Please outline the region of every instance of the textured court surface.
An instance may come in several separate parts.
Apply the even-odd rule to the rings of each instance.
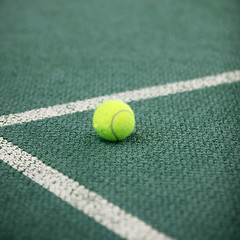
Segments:
[[[154,0],[79,0],[66,1],[4,0],[0,2],[0,239],[66,240],[70,239],[93,240],[103,239],[190,240],[216,240],[223,239],[236,240],[240,238],[240,57],[240,3],[236,0],[200,1]],[[136,115],[136,128],[133,134],[122,142],[112,143],[101,140],[93,130],[91,121],[94,110],[99,103],[109,98],[118,98],[129,103]]]

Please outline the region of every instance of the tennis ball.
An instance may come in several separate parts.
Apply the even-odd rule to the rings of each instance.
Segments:
[[[93,126],[96,131],[98,134],[100,136],[106,140],[112,141],[116,141],[125,139],[126,137],[130,135],[134,128],[135,124],[135,119],[134,114],[130,106],[121,101],[117,100],[111,100],[101,104],[95,111],[93,117]]]

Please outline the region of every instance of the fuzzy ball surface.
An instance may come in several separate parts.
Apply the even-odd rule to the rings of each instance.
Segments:
[[[118,100],[111,100],[101,104],[94,112],[93,121],[93,126],[99,136],[106,140],[111,141],[115,141],[122,140],[129,136],[133,130],[135,126],[135,120],[134,113],[130,106],[123,102]]]

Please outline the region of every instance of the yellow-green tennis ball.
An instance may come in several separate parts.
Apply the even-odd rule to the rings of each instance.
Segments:
[[[93,118],[93,126],[96,131],[98,134],[100,136],[106,140],[112,141],[116,141],[125,139],[126,137],[130,135],[134,128],[135,124],[135,119],[134,114],[130,106],[121,101],[115,100],[111,100],[103,103],[95,110]]]

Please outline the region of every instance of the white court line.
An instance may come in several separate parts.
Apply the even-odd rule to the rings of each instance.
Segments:
[[[168,84],[162,85],[146,88],[109,95],[74,102],[42,108],[32,110],[20,113],[6,115],[0,116],[0,127],[28,122],[54,117],[81,112],[94,109],[100,104],[105,101],[112,99],[118,99],[127,102],[135,101],[163,96],[200,89],[208,87],[216,86],[222,84],[232,83],[240,80],[240,69],[232,72],[227,72],[213,76],[204,77],[186,81],[182,81]]]
[[[94,192],[90,191],[80,184],[54,169],[46,165],[40,160],[19,148],[1,137],[0,138],[0,158],[7,164],[23,174],[38,184],[51,192],[61,199],[77,209],[82,211],[87,215],[95,219],[95,221],[101,224],[123,238],[130,240],[173,240],[173,239],[159,232],[139,219],[126,212]]]
[[[126,212],[95,193],[87,189],[83,186],[49,166],[45,165],[42,161],[32,156],[18,147],[0,137],[0,159],[26,176],[51,192],[74,207],[91,217],[101,224],[122,237],[131,240],[170,240],[171,238],[159,232],[139,219]],[[21,113],[6,115],[0,117],[0,127],[34,121],[88,110],[95,109],[101,103],[107,100],[114,99],[119,99],[128,102],[146,99],[200,89],[217,85],[235,82],[240,80],[240,71],[228,72],[214,76],[207,77],[146,88],[138,90],[124,92],[80,101],[72,102],[67,104],[57,105],[50,107],[31,110]]]

